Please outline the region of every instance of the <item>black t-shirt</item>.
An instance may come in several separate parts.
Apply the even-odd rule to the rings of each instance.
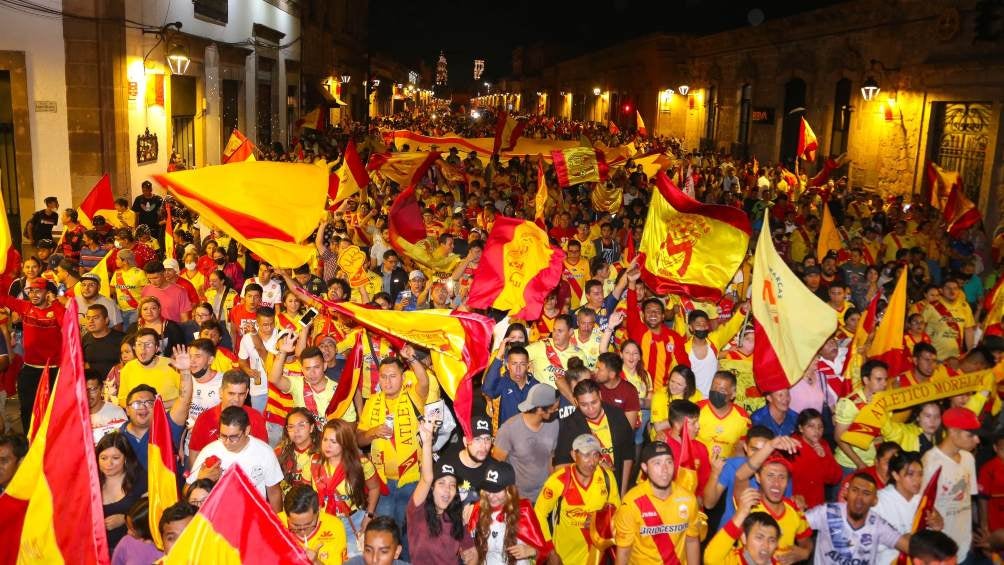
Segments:
[[[59,213],[45,209],[34,212],[29,221],[30,229],[30,233],[33,241],[37,242],[43,239],[52,239],[52,232],[59,220]]]
[[[122,332],[112,330],[109,334],[101,338],[96,338],[89,333],[82,336],[81,341],[82,351],[84,360],[88,367],[105,377],[114,366],[119,362],[121,344],[125,336]]]
[[[141,224],[146,225],[153,229],[157,228],[159,224],[159,213],[163,203],[163,199],[157,195],[153,195],[148,198],[143,195],[140,195],[135,198],[131,208],[137,215],[137,225]]]
[[[441,456],[442,461],[453,466],[456,474],[458,491],[462,503],[466,504],[478,501],[480,488],[484,479],[486,467],[483,462],[480,467],[474,468],[469,467],[463,463],[459,456],[460,451],[466,449],[461,442],[455,447],[449,448]]]

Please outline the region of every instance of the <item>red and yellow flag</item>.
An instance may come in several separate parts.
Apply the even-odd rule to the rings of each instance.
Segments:
[[[86,228],[93,229],[93,218],[97,215],[102,215],[105,219],[117,217],[117,212],[115,208],[113,193],[109,175],[105,173],[94,186],[77,209],[78,215],[78,222]]]
[[[830,251],[839,252],[843,247],[843,243],[830,211],[828,204],[824,203],[822,207],[823,211],[819,236],[817,244],[816,257],[820,262]]]
[[[422,215],[422,211],[414,195],[414,187],[410,186],[397,196],[391,206],[388,216],[389,243],[398,252],[409,257],[423,266],[436,272],[451,272],[460,260],[455,254],[442,255],[437,251],[438,243],[427,237],[427,233]]]
[[[148,479],[149,515],[150,529],[155,545],[162,550],[164,546],[159,529],[159,521],[165,509],[178,501],[177,481],[174,449],[167,415],[162,398],[158,396],[155,401],[149,434],[148,453]]]
[[[153,175],[155,179],[205,222],[226,232],[271,265],[282,268],[294,268],[309,262],[316,254],[314,247],[308,240],[322,218],[327,197],[329,170],[323,160],[311,164],[261,161],[253,162],[247,161],[224,166],[213,166],[165,174]],[[295,190],[295,198],[289,195]]]
[[[904,325],[908,301],[907,292],[907,269],[903,268],[894,290],[890,297],[882,319],[879,324],[868,352],[869,358],[883,360],[889,367],[888,371],[889,375],[898,375],[912,367],[911,352],[906,351],[903,339],[904,335]]]
[[[29,430],[26,435],[29,442],[33,442],[44,418],[51,394],[50,383],[50,368],[47,363],[42,373],[39,384],[33,404],[29,427]]]
[[[837,312],[813,294],[790,269],[777,252],[771,239],[769,221],[764,220],[754,257],[752,296],[752,313],[756,346],[754,352],[754,373],[757,386],[764,394],[789,387],[800,379],[820,348],[837,328]],[[806,324],[804,320],[811,320],[812,324]]]
[[[608,173],[608,166],[602,152],[589,146],[587,147],[579,147],[562,150],[554,150],[550,152],[560,186],[565,187],[586,182],[599,182],[607,179]]]
[[[6,210],[6,206],[2,199],[0,199],[0,274],[6,275],[11,262],[12,255],[17,253],[13,245],[13,241]],[[18,259],[12,262],[19,262]]]
[[[607,186],[608,183],[598,183],[590,193],[590,198],[593,210],[602,213],[608,213],[615,214],[620,212],[623,206],[623,188],[619,186]]]
[[[247,161],[255,161],[255,145],[238,130],[235,127],[223,151],[221,160],[223,164]]]
[[[645,137],[648,135],[647,129],[641,115],[639,110],[636,110],[636,127],[638,135]]]
[[[355,332],[354,346],[348,356],[335,392],[327,407],[326,419],[340,419],[352,405],[354,396],[362,381],[361,374],[363,370],[362,347],[363,340],[368,338],[364,329],[360,329]]]
[[[165,259],[175,259],[175,246],[173,222],[172,212],[172,208],[170,204],[165,204],[165,225],[164,238],[165,244],[164,249]]]
[[[350,140],[346,148],[342,165],[332,176],[328,195],[334,202],[336,206],[350,197],[363,191],[368,184],[369,180],[366,170],[359,156],[354,140]]]
[[[283,525],[238,465],[232,465],[224,474],[191,522],[187,525],[168,554],[160,562],[166,565],[187,565],[197,563],[210,563],[222,565],[239,565],[243,563],[286,563],[307,565],[312,563],[297,540]]]
[[[535,208],[535,214],[534,218],[536,223],[543,228],[545,225],[544,217],[546,205],[548,198],[548,192],[546,178],[543,165],[542,157],[538,159],[537,168],[537,189],[534,200]]]
[[[698,485],[698,479],[697,468],[699,464],[693,445],[694,440],[691,436],[690,425],[690,418],[684,418],[684,423],[681,432],[681,438],[680,461],[678,467],[677,474],[674,480],[680,487],[692,493],[696,492]]]
[[[929,515],[935,508],[935,504],[937,496],[937,489],[940,476],[943,467],[939,467],[931,476],[923,492],[912,522],[910,533],[916,533],[927,528],[927,519]],[[908,555],[901,552],[898,557],[895,565],[908,565],[911,561]]]
[[[514,149],[518,140],[521,136],[526,124],[525,120],[518,120],[510,116],[503,110],[499,115],[497,120],[493,148],[493,154],[498,154],[502,151],[510,151]]]
[[[748,218],[741,210],[726,206],[701,204],[685,194],[661,171],[656,177],[657,190],[653,194],[639,247],[640,263],[643,281],[658,295],[677,294],[705,300],[717,301],[741,264],[746,255],[751,230]]]
[[[70,300],[63,321],[63,344],[59,375],[36,437],[0,499],[0,563],[108,564],[109,555],[96,459],[86,392],[76,301]]]
[[[948,233],[954,237],[958,237],[961,233],[980,222],[982,218],[974,203],[966,196],[962,184],[961,175],[956,171],[947,171],[932,162],[928,162],[926,175],[931,186],[931,201],[932,205],[942,211],[942,215],[947,227]]]
[[[841,373],[845,389],[842,391],[846,394],[862,386],[860,369],[867,355],[864,346],[868,338],[876,328],[877,322],[878,302],[883,297],[880,291],[872,299],[860,318],[856,331],[851,340]]]
[[[434,309],[406,312],[375,309],[348,302],[337,303],[322,301],[326,306],[354,319],[362,325],[380,334],[394,337],[430,351],[434,371],[442,389],[453,399],[455,412],[466,437],[471,437],[470,420],[473,397],[472,386],[472,376],[487,367],[494,323],[490,318],[475,313]]]
[[[402,153],[385,153],[371,155],[366,166],[366,171],[375,173],[382,178],[388,179],[403,187],[408,187],[418,183],[429,169],[441,156],[436,152],[410,152]]]
[[[608,123],[608,130],[612,135],[616,135],[620,133],[620,130],[616,124],[611,120],[609,120]]]
[[[800,123],[799,135],[797,152],[798,156],[804,160],[814,161],[816,156],[816,151],[818,148],[818,144],[816,136],[809,125],[806,119],[802,117]]]
[[[473,308],[493,308],[510,312],[515,317],[522,320],[535,320],[540,317],[545,297],[559,284],[564,267],[565,252],[550,244],[548,236],[539,226],[529,221],[500,216],[496,220],[484,247],[483,259],[474,275],[468,298],[468,305]]]
[[[110,273],[108,266],[108,261],[112,254],[107,252],[104,257],[88,272],[97,275],[100,279],[100,294],[110,298],[111,296]]]

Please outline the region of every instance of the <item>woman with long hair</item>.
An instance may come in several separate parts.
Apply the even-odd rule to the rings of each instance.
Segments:
[[[792,495],[803,497],[805,508],[811,508],[826,501],[825,486],[839,484],[842,478],[842,469],[836,461],[828,442],[823,439],[824,427],[823,418],[820,412],[813,408],[807,408],[799,414],[797,422],[797,431],[794,438],[800,442],[800,447],[792,462]]]
[[[347,547],[350,558],[359,554],[359,546],[353,539],[361,539],[366,526],[374,515],[383,486],[374,466],[358,447],[353,426],[339,419],[326,421],[321,434],[319,456],[314,458],[310,471],[313,487],[317,491],[321,507],[330,514],[338,516],[342,521],[348,540]]]
[[[901,446],[904,451],[916,451],[922,455],[934,446],[938,445],[944,436],[944,431],[942,427],[942,408],[940,403],[932,401],[913,407],[908,422],[898,422],[893,419],[892,414],[887,414],[881,429],[882,438],[887,441],[895,442]]]
[[[467,526],[474,539],[478,563],[489,565],[529,565],[549,560],[554,548],[552,542],[546,540],[531,501],[520,498],[515,482],[515,471],[509,463],[489,460],[486,471],[486,477],[481,486],[480,499],[473,507]]]
[[[126,534],[126,513],[136,501],[145,496],[147,489],[147,475],[140,465],[130,444],[120,432],[113,432],[102,437],[95,448],[105,523],[107,533],[109,552],[113,552],[116,545]]]
[[[474,565],[478,558],[473,539],[467,533],[462,515],[462,504],[459,496],[454,466],[442,460],[433,462],[432,446],[435,428],[431,421],[426,420],[419,425],[419,433],[422,446],[421,475],[406,510],[407,535],[408,543],[406,550],[412,562],[435,565],[456,565],[459,561],[466,565]]]
[[[696,377],[692,369],[685,365],[677,365],[669,372],[666,388],[653,393],[651,404],[651,421],[653,425],[653,433],[657,434],[669,428],[669,404],[674,400],[688,400],[696,404],[703,399],[703,394],[696,388]]]
[[[213,270],[207,277],[207,287],[205,293],[205,299],[210,305],[214,315],[218,320],[229,321],[230,313],[239,299],[239,294],[231,285],[230,279],[226,276],[222,270]],[[232,334],[233,328],[228,328]]]
[[[311,468],[318,453],[321,437],[316,421],[310,411],[303,407],[295,407],[287,413],[283,435],[275,449],[275,453],[278,459],[283,472],[284,478],[281,486],[284,493],[290,488],[297,484],[311,485]]]
[[[200,508],[209,495],[216,483],[212,480],[208,478],[201,478],[190,484],[186,484],[183,490],[183,494],[182,499],[194,507]]]
[[[914,519],[921,499],[920,493],[924,489],[923,478],[923,466],[920,453],[912,451],[899,451],[888,462],[889,478],[888,484],[878,491],[878,501],[872,511],[886,521],[901,534],[908,534],[912,532]],[[943,517],[933,509],[925,518],[925,526],[930,529],[939,530],[943,527]],[[886,548],[878,554],[877,563],[891,563],[895,562],[899,552],[894,549]]]
[[[184,332],[179,324],[173,321],[162,317],[162,311],[159,299],[153,296],[148,296],[140,299],[138,308],[139,314],[136,322],[126,330],[128,335],[134,335],[140,328],[150,328],[156,331],[161,338],[159,355],[169,356],[176,346],[185,344]]]
[[[297,321],[304,312],[303,303],[294,291],[288,289],[282,297],[281,308],[277,308],[276,323],[276,327],[280,330],[287,329],[295,332],[299,330]]]

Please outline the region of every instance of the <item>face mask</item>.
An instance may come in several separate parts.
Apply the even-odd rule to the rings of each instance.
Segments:
[[[692,332],[694,336],[695,337],[699,339],[705,339],[709,336],[710,330],[704,329],[700,329],[702,330],[695,330]]]
[[[713,390],[709,392],[709,401],[714,407],[719,409],[723,408],[727,405],[728,401],[727,396],[723,392]]]
[[[114,240],[114,246],[116,249],[120,249],[122,248],[122,244],[121,241],[116,240],[115,242]]]
[[[192,376],[196,378],[201,378],[208,372],[209,368],[208,366],[200,371],[193,371],[191,372]]]
[[[219,258],[214,260],[215,264],[221,266],[225,265],[226,261],[224,258]]]
[[[192,271],[196,269],[197,265],[197,263],[193,262],[188,262],[186,263],[185,264],[185,268],[188,270]]]

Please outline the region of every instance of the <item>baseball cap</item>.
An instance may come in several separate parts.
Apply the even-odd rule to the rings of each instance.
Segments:
[[[515,484],[516,478],[514,468],[509,463],[498,461],[490,458],[486,465],[485,477],[481,484],[481,489],[490,493],[497,493]]]
[[[532,386],[529,391],[526,399],[518,405],[519,412],[528,412],[538,408],[542,408],[549,407],[557,401],[556,389],[547,384],[537,383]]]
[[[86,273],[80,276],[81,282],[86,281],[91,281],[95,282],[99,284],[101,283],[101,279],[97,274],[91,273]]]
[[[491,437],[492,433],[491,423],[488,418],[479,415],[474,417],[471,422],[472,436],[475,438],[487,435]]]
[[[642,449],[639,461],[643,463],[657,456],[668,455],[672,456],[672,451],[667,443],[660,441],[656,441],[647,445]]]
[[[942,423],[947,428],[956,428],[966,430],[975,430],[981,427],[979,420],[975,414],[970,410],[966,408],[956,407],[947,409],[942,416]]]
[[[791,461],[787,458],[776,454],[769,457],[761,466],[761,468],[766,465],[771,464],[779,464],[785,467],[790,475],[793,470],[793,466]]]
[[[446,476],[451,476],[456,477],[456,473],[453,461],[448,461],[444,459],[441,459],[434,463],[434,481],[435,481]]]
[[[54,241],[51,239],[41,239],[36,242],[35,247],[42,249],[55,249],[56,246]]]
[[[178,261],[172,258],[168,258],[163,261],[163,267],[166,269],[171,269],[175,271],[180,271],[180,267]]]
[[[44,290],[48,288],[48,284],[45,278],[40,277],[36,277],[27,283],[26,288],[29,289],[42,289]]]
[[[602,446],[596,437],[589,433],[583,433],[576,437],[572,444],[572,449],[583,454],[588,454],[594,452],[598,452],[602,451]]]
[[[425,280],[426,278],[425,274],[419,270],[413,270],[409,275],[409,280]]]
[[[813,274],[817,275],[821,274],[821,268],[815,265],[810,266],[804,268],[803,276]]]
[[[316,347],[323,343],[327,340],[331,340],[333,342],[337,343],[337,341],[333,335],[329,333],[325,333],[317,336],[314,341]]]

